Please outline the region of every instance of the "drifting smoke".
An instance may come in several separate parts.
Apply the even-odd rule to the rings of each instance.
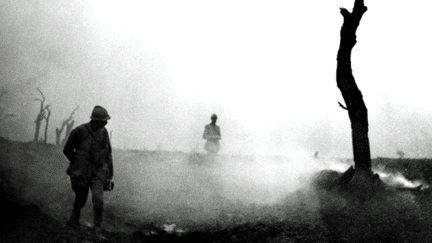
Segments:
[[[406,188],[415,188],[421,185],[423,186],[423,183],[419,180],[417,180],[411,181],[407,179],[400,173],[388,174],[390,173],[377,172],[383,182],[387,184],[395,187]]]
[[[249,221],[260,220],[267,216],[281,216],[281,211],[269,211],[273,206],[289,204],[292,209],[301,204],[312,212],[316,210],[317,199],[312,195],[304,197],[310,189],[309,185],[314,174],[328,165],[323,160],[299,155],[294,157],[274,156],[247,156],[219,155],[214,158],[210,158],[203,154],[193,153],[154,151],[123,151],[117,150],[113,152],[115,173],[114,179],[115,187],[113,191],[105,193],[106,223],[111,224],[120,224],[132,220],[143,222],[173,223],[178,224],[187,222],[213,224],[226,220],[227,215],[245,215]],[[61,150],[50,145],[2,141],[1,171],[4,175],[2,182],[22,200],[28,203],[35,203],[51,215],[63,222],[69,217],[72,207],[74,196],[66,170],[68,163]],[[91,193],[81,216],[84,222],[92,222]]]
[[[115,158],[117,171],[115,176],[116,188],[114,192],[108,194],[108,203],[118,203],[135,209],[142,218],[161,217],[174,221],[187,219],[197,221],[207,221],[216,219],[220,214],[240,205],[247,207],[252,205],[257,206],[268,206],[285,203],[287,200],[293,203],[300,200],[296,195],[300,191],[308,191],[313,175],[325,166],[320,160],[304,157],[293,158],[278,156],[237,156],[221,155],[214,158],[210,158],[201,154],[167,153],[161,152],[149,153],[139,152],[134,154],[128,153],[121,153]],[[116,200],[123,198],[121,202]]]
[[[119,225],[129,221],[144,222],[156,222],[169,225],[174,224],[179,225],[185,223],[211,224],[223,222],[232,223],[231,215],[241,215],[249,221],[259,221],[266,217],[281,217],[292,220],[319,220],[319,200],[310,184],[320,170],[331,170],[343,173],[350,165],[333,159],[307,157],[300,154],[293,156],[245,156],[221,155],[211,158],[203,154],[193,153],[154,151],[121,151],[117,150],[113,152],[115,165],[114,190],[105,194],[106,224]],[[73,193],[70,187],[69,179],[65,173],[68,162],[58,149],[45,145],[19,144],[6,143],[2,156],[2,172],[7,171],[8,182],[20,196],[27,201],[36,203],[52,215],[63,221],[68,218],[73,202]],[[401,175],[378,172],[385,183],[404,187],[416,187],[420,182],[408,180]],[[83,221],[92,223],[92,208],[90,198],[83,212]],[[238,222],[244,222],[244,218]]]
[[[305,157],[219,155],[212,159],[203,154],[193,153],[154,151],[121,151],[117,150],[113,153],[115,174],[114,178],[115,186],[114,190],[105,194],[105,203],[108,221],[122,219],[126,220],[133,219],[144,221],[171,223],[186,222],[209,223],[221,220],[221,215],[257,213],[255,209],[251,212],[250,208],[259,207],[264,208],[289,202],[293,205],[305,199],[299,197],[299,193],[308,191],[312,176],[326,165],[321,160]],[[40,207],[61,220],[66,220],[69,216],[72,207],[74,194],[70,187],[70,181],[65,172],[69,162],[55,146],[3,141],[4,145],[2,171],[8,171],[9,184],[21,198],[28,202],[37,203]],[[91,194],[83,211],[83,220],[92,222]],[[310,198],[311,205],[316,202],[314,198]],[[261,215],[272,214],[263,211]]]

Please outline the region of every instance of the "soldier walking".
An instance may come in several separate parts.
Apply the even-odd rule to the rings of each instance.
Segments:
[[[212,114],[211,117],[211,123],[206,125],[204,131],[203,135],[203,139],[207,140],[204,147],[208,154],[215,155],[219,152],[220,148],[220,145],[219,140],[221,139],[221,135],[220,128],[216,123],[216,122],[218,118],[216,114]]]
[[[101,230],[104,204],[103,197],[104,190],[110,190],[111,180],[113,176],[113,166],[111,146],[108,133],[105,127],[110,117],[106,109],[100,106],[95,106],[90,117],[90,121],[79,126],[72,130],[66,143],[63,152],[70,162],[67,172],[71,179],[71,185],[75,195],[75,199],[71,216],[67,224],[72,227],[80,227],[79,223],[81,210],[85,206],[89,192],[91,189],[94,217],[94,228],[96,233],[101,235]]]

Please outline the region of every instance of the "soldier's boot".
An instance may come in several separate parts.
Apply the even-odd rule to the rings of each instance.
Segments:
[[[80,227],[80,222],[79,224],[81,209],[79,208],[74,207],[71,214],[70,218],[67,222],[67,225],[75,229],[79,229]]]
[[[95,237],[97,242],[103,242],[107,240],[107,239],[102,233],[102,227],[103,212],[103,208],[98,207],[94,207],[94,229]]]

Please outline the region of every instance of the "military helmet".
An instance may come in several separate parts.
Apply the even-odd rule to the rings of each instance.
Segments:
[[[111,118],[108,113],[106,109],[101,106],[95,106],[93,110],[90,118],[91,120],[102,121],[106,121],[110,119]]]

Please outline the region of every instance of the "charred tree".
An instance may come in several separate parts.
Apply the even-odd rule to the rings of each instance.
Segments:
[[[67,131],[66,132],[65,137],[67,138],[70,132],[70,130],[73,126],[74,122],[73,120],[73,116],[75,112],[78,108],[78,105],[71,113],[69,117],[67,119],[63,120],[61,125],[60,128],[56,128],[56,146],[60,146],[64,145],[63,142],[65,139],[61,140],[61,134],[62,134],[64,129],[66,128],[70,128],[65,130]],[[73,125],[70,125],[71,124]],[[69,133],[68,132],[69,130]]]
[[[40,107],[39,112],[36,118],[35,123],[35,132],[33,141],[36,142],[40,141],[39,140],[39,137],[41,125],[42,121],[45,119],[48,108],[49,110],[49,105],[45,105],[46,98],[42,92],[38,87],[37,89],[41,96],[41,98],[34,99],[40,102]]]
[[[344,8],[339,9],[342,15],[344,20],[340,33],[341,38],[337,58],[337,73],[336,77],[337,81],[337,86],[340,90],[346,105],[346,107],[339,103],[339,105],[348,111],[349,118],[351,123],[352,135],[352,141],[355,167],[356,171],[363,171],[372,174],[371,169],[371,158],[368,134],[368,112],[361,92],[358,87],[352,74],[351,59],[351,52],[357,41],[356,38],[356,31],[363,15],[367,10],[363,0],[355,0],[354,7],[352,13]]]
[[[56,131],[56,146],[60,146],[60,142],[62,131],[63,133],[64,126],[66,126],[65,121],[63,121],[61,126],[59,129],[57,126]]]
[[[44,116],[45,124],[44,140],[42,141],[45,143],[47,143],[48,129],[49,125],[49,121],[51,114],[51,109],[50,111],[49,106],[47,106],[46,111]]]

